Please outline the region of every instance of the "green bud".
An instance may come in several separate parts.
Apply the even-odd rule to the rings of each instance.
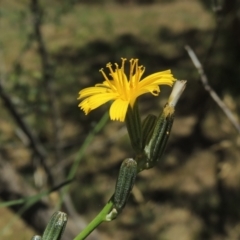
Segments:
[[[147,159],[145,165],[145,169],[147,169],[153,167],[156,163],[162,156],[164,152],[168,138],[169,138],[170,133],[174,118],[174,108],[170,106],[168,104],[164,107],[163,111],[158,118],[154,127],[152,135],[150,140],[146,145],[144,151],[145,151],[145,155]]]
[[[148,169],[154,167],[161,158],[165,150],[166,146],[171,130],[174,118],[175,107],[181,95],[185,88],[186,84],[186,80],[177,80],[174,85],[172,91],[170,95],[167,103],[164,108],[162,112],[155,121],[154,118],[150,117],[144,121],[143,130],[144,154],[141,153],[137,155],[138,168],[138,172],[143,171],[141,170]],[[149,132],[147,136],[147,131]]]
[[[53,214],[44,232],[41,240],[60,240],[61,237],[64,231],[67,221],[67,214],[59,211]]]
[[[131,158],[126,158],[121,165],[118,177],[116,184],[115,191],[113,199],[113,208],[114,208],[119,212],[123,209],[126,203],[134,184],[137,173],[137,163],[135,160]]]
[[[42,240],[41,236],[37,235],[36,235],[32,237],[31,240]]]

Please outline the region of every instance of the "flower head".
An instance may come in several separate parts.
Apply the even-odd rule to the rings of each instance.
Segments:
[[[170,70],[155,73],[148,76],[141,80],[141,78],[145,70],[143,66],[138,66],[138,59],[130,59],[130,69],[129,78],[127,78],[124,68],[126,60],[125,58],[122,58],[122,64],[120,68],[115,62],[115,71],[112,67],[112,63],[108,63],[105,67],[109,68],[111,79],[108,78],[103,69],[100,70],[105,80],[102,84],[97,84],[93,87],[89,87],[84,89],[79,92],[79,99],[85,99],[78,106],[87,114],[91,111],[95,109],[105,103],[111,100],[114,100],[110,108],[110,116],[111,120],[115,120],[124,121],[129,104],[132,107],[139,96],[149,92],[154,96],[158,96],[160,91],[159,85],[167,85],[172,86],[175,80],[172,75]]]

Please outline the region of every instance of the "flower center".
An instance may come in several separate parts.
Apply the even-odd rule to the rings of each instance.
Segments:
[[[122,58],[122,64],[120,69],[117,63],[115,63],[115,71],[113,70],[112,65],[113,64],[109,63],[105,66],[109,69],[112,80],[109,80],[109,79],[106,75],[103,69],[100,70],[108,84],[109,88],[109,91],[117,93],[122,100],[130,102],[134,102],[136,98],[138,89],[138,84],[145,69],[143,66],[138,66],[138,59],[132,59],[130,60],[130,64],[129,79],[127,79],[127,77],[125,73],[125,63],[127,59],[126,58]]]

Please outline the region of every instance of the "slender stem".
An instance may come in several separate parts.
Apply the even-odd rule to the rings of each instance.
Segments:
[[[88,135],[85,140],[83,144],[79,150],[76,156],[76,158],[69,173],[67,177],[67,179],[73,179],[76,174],[79,164],[88,146],[89,146],[91,142],[94,138],[97,133],[101,130],[102,130],[109,118],[108,115],[108,113],[105,113],[93,129]]]
[[[84,155],[85,151],[92,141],[97,133],[104,127],[109,118],[108,115],[108,113],[105,113],[97,124],[91,132],[89,133],[81,147],[77,153],[76,157],[72,166],[68,174],[67,179],[68,180],[73,179],[75,176],[79,165],[81,160]],[[62,196],[63,196],[69,191],[69,187],[66,187],[62,189]],[[61,198],[58,203],[56,209],[60,209],[63,201],[63,198]]]
[[[86,238],[89,234],[103,222],[106,221],[106,217],[112,208],[113,206],[113,204],[112,197],[100,212],[88,225],[81,233],[74,238],[74,240],[82,240]]]
[[[8,207],[16,205],[25,204],[34,200],[36,202],[40,200],[43,197],[50,194],[51,193],[58,190],[62,187],[72,182],[72,180],[68,180],[56,186],[49,190],[47,190],[33,196],[26,197],[14,200],[2,202],[0,202],[0,208],[4,207]]]

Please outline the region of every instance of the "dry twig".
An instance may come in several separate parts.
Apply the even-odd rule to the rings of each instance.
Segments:
[[[32,13],[33,21],[33,33],[36,40],[38,44],[38,49],[39,55],[41,62],[42,74],[42,78],[47,91],[48,101],[51,109],[50,114],[51,114],[53,130],[54,140],[54,145],[56,161],[60,161],[61,155],[60,136],[61,122],[58,103],[57,102],[55,90],[53,84],[54,75],[53,71],[54,71],[46,45],[44,41],[43,36],[41,29],[43,18],[43,10],[42,10],[38,0],[31,0],[30,7]]]
[[[231,111],[219,97],[215,91],[213,90],[209,84],[208,79],[200,62],[195,53],[190,46],[186,45],[185,48],[189,55],[200,76],[200,79],[206,91],[208,91],[213,100],[214,100],[223,111],[234,127],[237,129],[238,133],[240,133],[240,125],[236,119]]]
[[[45,159],[47,158],[47,154],[37,138],[33,133],[28,125],[24,120],[15,107],[11,99],[8,95],[4,90],[2,85],[0,83],[0,97],[2,100],[6,108],[14,120],[23,132],[25,133],[29,140],[30,146],[33,150],[40,160],[41,163],[45,170],[49,180],[49,182],[52,186],[53,180],[52,175],[46,163]]]

